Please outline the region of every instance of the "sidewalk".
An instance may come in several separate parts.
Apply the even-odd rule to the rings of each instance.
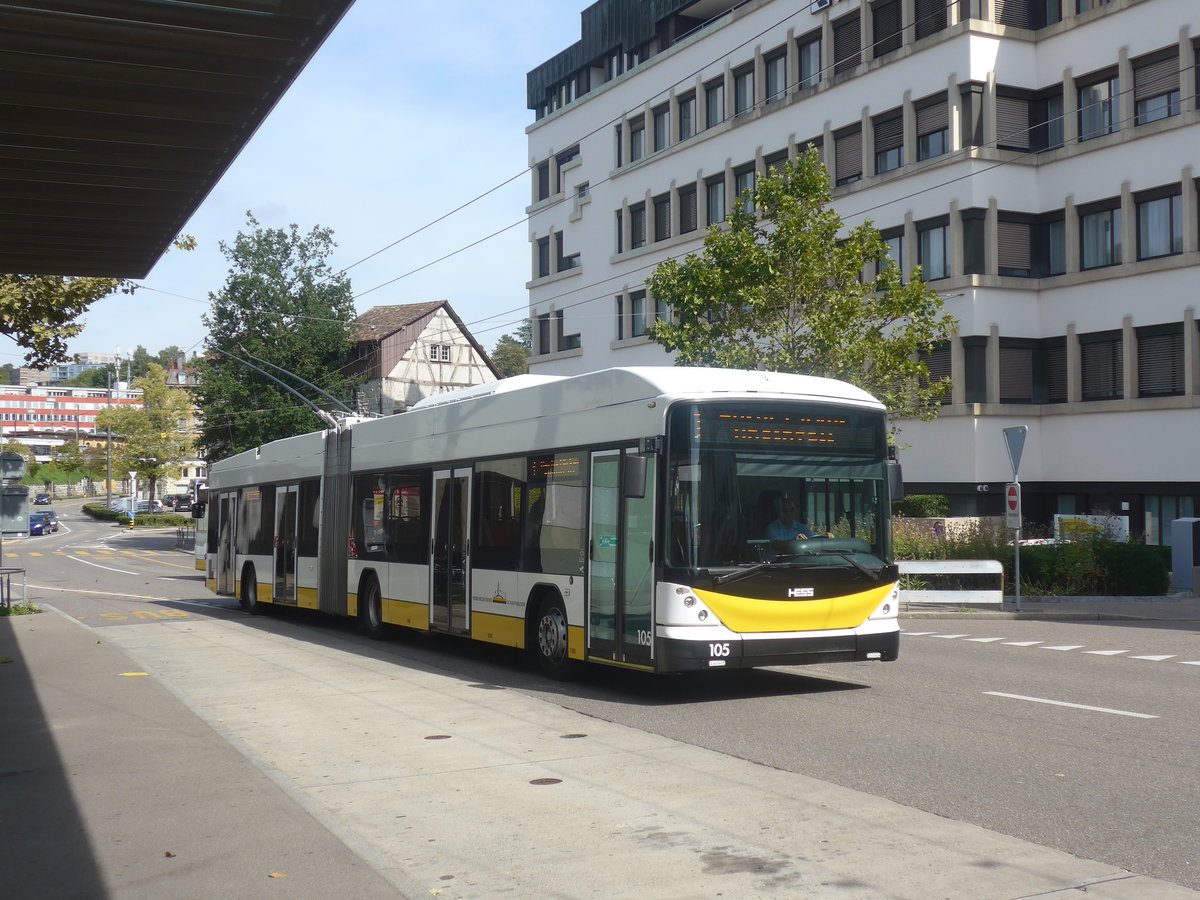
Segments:
[[[0,820],[6,836],[0,851],[5,898],[346,897],[541,898],[879,898],[1012,900],[1036,896],[1128,900],[1198,897],[1196,892],[792,773],[782,772],[574,713],[500,685],[477,683],[364,646],[338,633],[281,620],[201,618],[90,630],[49,609],[41,615],[0,620],[0,709],[7,736],[0,744]]]

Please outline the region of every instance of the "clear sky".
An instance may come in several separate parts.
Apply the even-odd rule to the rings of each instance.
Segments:
[[[526,315],[530,254],[524,212],[531,193],[527,174],[440,224],[358,265],[352,265],[524,170],[528,163],[524,129],[534,118],[525,101],[525,73],[579,39],[580,12],[587,0],[514,0],[500,3],[481,0],[440,0],[436,3],[357,0],[184,229],[200,244],[194,252],[170,251],[131,296],[105,297],[84,314],[85,331],[71,342],[71,352],[109,353],[142,345],[153,354],[170,345],[199,350],[204,334],[201,317],[210,307],[209,293],[220,291],[230,268],[218,245],[245,229],[247,210],[265,227],[330,227],[339,246],[330,262],[349,271],[359,313],[373,306],[447,299],[488,350]],[[405,274],[508,226],[501,235],[414,274]],[[12,346],[0,348],[0,361],[20,365],[21,354]]]

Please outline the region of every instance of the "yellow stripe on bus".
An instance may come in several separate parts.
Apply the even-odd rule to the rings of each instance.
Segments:
[[[479,640],[521,649],[525,646],[524,618],[476,612],[471,615],[471,639]]]
[[[206,571],[206,560],[201,559],[197,559],[195,562],[195,569],[201,571]]]
[[[585,639],[584,627],[578,626],[568,626],[568,657],[571,659],[584,660],[586,656]]]
[[[785,632],[830,629],[848,629],[860,626],[886,598],[894,587],[890,584],[860,593],[820,600],[763,600],[695,589],[696,594],[729,630],[741,633]]]
[[[217,593],[216,580],[213,578],[205,578],[205,585],[206,589],[213,593]]]
[[[420,630],[428,631],[430,613],[428,605],[384,598],[382,602],[382,613],[384,622]]]
[[[317,591],[315,588],[297,587],[297,606],[301,608],[310,609],[314,610],[318,609],[318,598]]]

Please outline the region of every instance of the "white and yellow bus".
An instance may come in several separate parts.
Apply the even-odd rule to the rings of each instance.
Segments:
[[[565,377],[526,375],[431,398],[404,413],[274,442],[211,465],[203,552],[206,582],[215,593],[236,596],[251,613],[273,604],[357,617],[366,633],[380,637],[387,625],[447,633],[527,650],[552,677],[565,677],[582,661],[660,672],[866,660],[893,661],[898,655],[897,571],[891,559],[885,408],[869,394],[839,381],[796,375],[694,368],[629,368]],[[818,537],[773,543],[767,530],[785,498],[793,501]]]

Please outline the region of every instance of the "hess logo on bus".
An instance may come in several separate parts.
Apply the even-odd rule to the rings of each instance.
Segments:
[[[811,587],[796,587],[788,589],[788,599],[807,598],[811,598],[815,596],[815,589]]]

